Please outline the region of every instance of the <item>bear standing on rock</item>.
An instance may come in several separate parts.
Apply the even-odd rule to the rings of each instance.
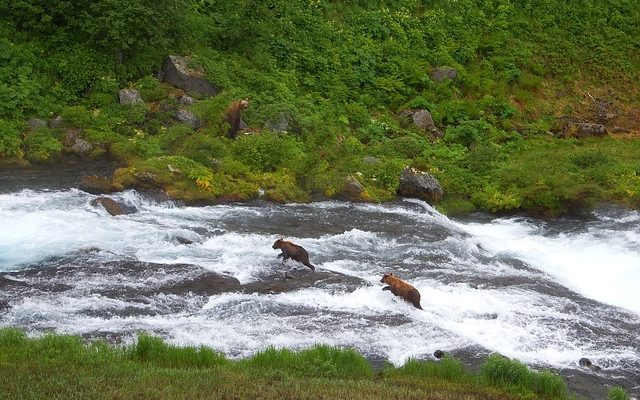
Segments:
[[[227,136],[231,139],[235,139],[240,128],[241,119],[241,115],[242,111],[249,107],[249,103],[248,98],[243,100],[235,101],[230,104],[226,111],[225,117],[230,126]]]
[[[276,257],[283,257],[283,263],[290,258],[296,261],[300,262],[304,265],[308,267],[312,270],[315,270],[315,266],[312,265],[309,261],[309,256],[307,251],[303,247],[282,239],[277,239],[271,248],[276,249],[281,249],[282,253],[281,253]]]
[[[388,284],[381,290],[389,290],[395,295],[402,298],[406,301],[411,303],[417,308],[422,310],[420,303],[421,296],[417,289],[411,285],[405,282],[392,273],[387,273],[389,274],[384,274],[380,282]]]

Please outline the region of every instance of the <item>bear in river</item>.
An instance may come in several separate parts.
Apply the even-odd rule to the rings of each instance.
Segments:
[[[312,265],[309,261],[309,256],[307,251],[303,247],[282,239],[277,239],[271,248],[276,249],[281,249],[282,253],[279,254],[278,257],[283,257],[283,263],[290,258],[296,261],[300,262],[304,265],[308,267],[312,270],[315,270],[315,266]]]
[[[419,292],[416,288],[409,284],[405,282],[392,273],[387,273],[389,274],[384,274],[380,282],[388,284],[381,290],[389,290],[395,295],[402,298],[406,301],[411,303],[417,308],[422,310],[420,303],[420,299],[421,297]]]

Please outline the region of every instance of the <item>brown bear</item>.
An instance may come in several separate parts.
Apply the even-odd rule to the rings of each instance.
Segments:
[[[226,120],[230,126],[227,136],[231,139],[235,139],[240,128],[241,119],[241,115],[242,111],[249,107],[249,103],[248,98],[243,100],[235,101],[230,104],[226,111]]]
[[[277,239],[271,248],[276,249],[281,249],[282,253],[277,256],[278,258],[283,257],[283,263],[290,258],[296,261],[300,262],[304,265],[308,267],[312,270],[315,270],[315,266],[312,265],[309,261],[309,256],[307,251],[302,247],[291,242],[281,239]]]
[[[405,282],[392,273],[387,273],[389,274],[384,274],[380,282],[385,283],[390,286],[386,286],[381,290],[390,290],[393,294],[402,298],[406,301],[411,303],[417,308],[422,310],[420,303],[420,294],[418,290],[409,284]]]

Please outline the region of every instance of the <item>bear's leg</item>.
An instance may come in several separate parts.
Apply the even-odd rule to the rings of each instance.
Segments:
[[[390,286],[386,286],[382,288],[383,291],[388,290],[389,290],[390,292],[391,288]]]

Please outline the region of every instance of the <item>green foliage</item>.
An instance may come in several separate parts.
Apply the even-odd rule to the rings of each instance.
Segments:
[[[608,396],[606,397],[610,400],[629,400],[629,396],[626,392],[622,387],[616,386],[617,387],[612,387],[608,392]]]
[[[249,359],[239,362],[255,370],[270,375],[282,375],[296,377],[346,379],[356,379],[371,378],[373,374],[371,366],[365,358],[352,349],[343,349],[321,345],[317,345],[309,349],[296,352],[286,349],[278,349],[271,347],[255,355]]]
[[[491,385],[508,388],[517,393],[524,393],[527,391],[532,391],[544,398],[553,399],[563,399],[568,398],[568,389],[566,384],[561,377],[548,371],[537,372],[533,372],[524,365],[516,360],[512,360],[497,354],[492,354],[487,359],[483,365],[480,373],[483,379],[487,380]]]
[[[134,83],[134,88],[139,91],[144,101],[151,102],[158,101],[166,98],[169,92],[169,87],[159,82],[154,76],[146,75]]]
[[[21,131],[23,126],[14,122],[11,122],[0,119],[0,156],[5,158],[14,159],[19,159],[23,157],[24,153],[22,149],[22,136]]]
[[[40,162],[48,161],[53,157],[59,154],[62,150],[62,144],[51,134],[51,130],[47,128],[40,128],[33,132],[29,132],[24,138],[25,154],[26,158],[31,161]]]
[[[424,361],[411,359],[405,362],[401,367],[395,368],[386,368],[385,375],[391,377],[397,376],[412,377],[423,379],[430,379],[437,378],[446,380],[459,381],[464,380],[469,381],[473,380],[471,374],[467,371],[459,360],[447,356],[438,362],[430,361]]]
[[[243,163],[259,171],[266,172],[271,172],[275,171],[279,168],[294,165],[299,162],[304,157],[303,146],[301,142],[294,136],[286,134],[268,134],[264,134],[243,136],[238,138],[233,145],[233,154]]]
[[[160,338],[145,334],[138,335],[137,342],[126,353],[128,358],[134,361],[147,363],[168,368],[208,368],[225,364],[227,361],[223,354],[217,353],[206,347],[195,348],[191,347],[179,347],[167,344]]]

